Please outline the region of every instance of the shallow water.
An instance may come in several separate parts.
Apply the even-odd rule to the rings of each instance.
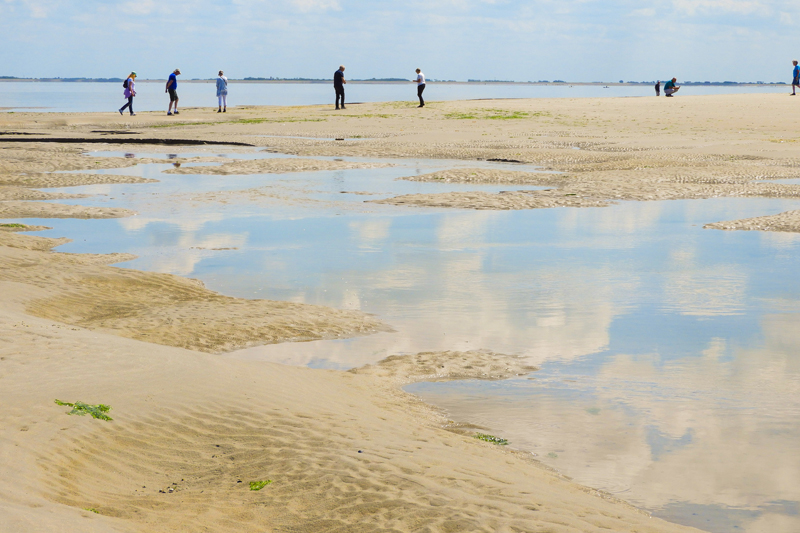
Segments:
[[[362,338],[274,345],[240,351],[230,356],[318,367],[343,369],[374,362],[390,354],[481,348],[522,355],[542,369],[528,376],[499,382],[469,381],[414,385],[406,388],[461,420],[480,424],[578,481],[608,491],[668,519],[713,531],[797,532],[800,525],[800,353],[800,282],[798,278],[800,234],[703,230],[702,224],[798,209],[800,202],[782,199],[723,199],[659,202],[626,202],[607,208],[579,209],[564,208],[505,212],[407,208],[370,204],[363,201],[414,192],[517,189],[521,187],[405,182],[394,178],[460,165],[532,170],[522,165],[476,162],[387,160],[396,167],[292,174],[221,176],[160,174],[172,164],[163,153],[164,163],[106,171],[160,179],[156,184],[102,185],[62,189],[96,194],[93,198],[59,202],[127,207],[140,213],[137,217],[109,220],[24,220],[55,227],[40,235],[72,237],[76,241],[58,248],[65,252],[131,252],[140,257],[121,266],[201,278],[211,289],[235,296],[280,299],[361,310],[378,315],[397,331]],[[219,155],[220,148],[192,149],[194,155]],[[261,192],[257,198],[234,193],[245,188]],[[246,157],[291,157],[252,151]]]
[[[0,82],[0,109],[7,108],[12,111],[82,112],[114,112],[125,103],[121,82]],[[429,82],[425,92],[426,101],[437,101],[504,98],[560,98],[654,96],[652,85],[615,87],[554,85],[542,86],[475,83],[453,84]],[[334,104],[334,91],[329,83],[246,83],[230,81],[228,103],[231,108],[244,105],[299,105]],[[347,102],[416,101],[416,88],[411,84],[361,84],[353,81],[346,86]],[[206,82],[179,82],[180,107],[216,107],[218,103],[213,80]],[[137,95],[134,102],[135,111],[165,111],[169,102],[164,90],[165,81],[140,81],[136,83]],[[686,86],[680,93],[692,95],[750,93],[778,93],[788,91],[787,86]]]

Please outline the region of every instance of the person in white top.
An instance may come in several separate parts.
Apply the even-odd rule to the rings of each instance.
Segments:
[[[418,67],[416,70],[417,75],[416,79],[410,81],[417,83],[417,93],[420,103],[419,108],[424,107],[425,103],[422,95],[426,85],[425,76]]]

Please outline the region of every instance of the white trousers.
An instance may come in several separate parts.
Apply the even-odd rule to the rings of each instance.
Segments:
[[[219,107],[227,107],[227,95],[220,95],[219,97],[218,95]]]

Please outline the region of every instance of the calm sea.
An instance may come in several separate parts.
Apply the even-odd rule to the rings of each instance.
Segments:
[[[116,111],[124,102],[122,83],[77,82],[0,82],[0,111],[92,112]],[[425,96],[428,101],[511,98],[637,97],[654,95],[653,86],[613,86],[606,88],[601,86],[537,85],[482,83],[432,83],[426,87]],[[247,105],[308,105],[334,103],[333,87],[326,83],[257,83],[232,81],[229,85],[228,106]],[[347,102],[416,101],[416,90],[413,84],[387,83],[383,84],[350,82],[346,88]],[[217,105],[214,81],[203,82],[179,83],[180,104],[184,107],[211,107]],[[166,110],[168,98],[164,91],[165,81],[137,82],[136,111]],[[680,94],[697,95],[741,93],[770,93],[788,91],[787,86],[686,86]]]

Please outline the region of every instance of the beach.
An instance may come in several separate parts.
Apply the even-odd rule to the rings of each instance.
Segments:
[[[219,176],[391,168],[393,157],[472,161],[462,168],[405,176],[411,182],[498,185],[504,190],[400,194],[376,200],[364,195],[363,204],[414,209],[497,211],[604,208],[618,203],[719,198],[798,198],[800,171],[793,102],[783,94],[695,96],[673,98],[601,98],[430,102],[418,110],[414,101],[354,104],[337,113],[332,106],[236,107],[221,115],[211,108],[185,108],[178,117],[142,112],[131,118],[114,114],[18,113],[0,115],[0,223],[15,222],[0,228],[0,339],[0,421],[0,508],[3,531],[238,531],[255,528],[266,531],[694,531],[656,518],[610,495],[576,483],[522,451],[473,438],[481,429],[456,422],[399,388],[407,383],[464,379],[499,380],[535,371],[528,360],[487,347],[402,354],[346,371],[312,369],[226,357],[221,354],[264,344],[358,337],[392,332],[392,323],[363,311],[292,302],[244,299],[214,292],[199,281],[170,274],[117,268],[129,255],[58,253],[64,239],[35,236],[40,227],[23,227],[27,218],[128,219],[138,214],[117,206],[80,206],[81,195],[39,190],[91,184],[147,183],[147,179],[124,174],[125,169],[162,159],[87,156],[91,150],[176,154],[165,173]],[[800,217],[795,210],[736,220],[707,220],[707,230],[800,231]],[[278,203],[298,200],[250,187],[191,198],[193,202]],[[54,400],[110,405],[112,421],[70,415]],[[249,146],[296,157],[281,159],[237,159]],[[229,157],[191,155],[199,141],[226,148]],[[536,166],[540,171],[486,168],[490,162]],[[249,482],[272,481],[256,492]],[[160,200],[181,205],[177,194]]]

